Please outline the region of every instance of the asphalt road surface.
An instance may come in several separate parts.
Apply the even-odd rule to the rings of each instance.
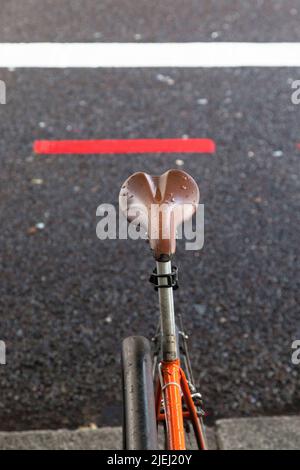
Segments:
[[[187,331],[191,333],[192,360],[210,418],[300,412],[300,367],[291,364],[291,341],[300,338],[299,300],[299,175],[300,107],[291,103],[291,82],[300,78],[300,69],[226,69],[0,70],[0,78],[7,84],[7,105],[0,105],[0,197],[1,219],[0,244],[1,277],[0,290],[0,338],[7,344],[7,365],[0,365],[0,430],[83,426],[93,422],[99,425],[121,424],[120,341],[128,334],[153,334],[158,318],[156,294],[147,280],[154,266],[148,247],[143,241],[98,240],[96,236],[96,208],[102,202],[117,203],[120,186],[130,174],[139,170],[158,175],[182,162],[181,168],[192,174],[200,185],[202,201],[205,205],[205,245],[201,252],[185,252],[183,243],[179,243],[176,263],[180,270],[180,289],[175,293],[176,309],[183,314]],[[230,41],[300,41],[299,1],[254,2],[230,1],[159,1],[154,3],[143,1],[12,1],[8,3],[1,0],[0,41]],[[183,136],[213,138],[218,146],[215,155],[91,155],[44,156],[32,154],[32,144],[37,139],[177,138]]]
[[[299,19],[300,7],[298,0],[252,0],[247,2],[243,0],[127,0],[21,0],[11,0],[7,2],[1,0],[0,31],[0,41],[71,41],[141,41],[161,42],[176,41],[209,41],[213,40],[230,41],[299,41],[300,37]]]

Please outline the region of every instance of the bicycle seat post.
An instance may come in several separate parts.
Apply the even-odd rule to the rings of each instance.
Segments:
[[[174,308],[173,291],[173,286],[168,287],[160,287],[158,288],[161,319],[162,344],[163,361],[172,361],[177,359],[176,333]],[[157,261],[156,264],[158,276],[172,275],[171,261],[163,262]],[[168,286],[168,279],[165,277],[158,277],[158,286]]]

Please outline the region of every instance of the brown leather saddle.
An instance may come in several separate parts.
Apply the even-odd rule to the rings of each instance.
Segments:
[[[181,170],[172,169],[159,176],[154,176],[141,172],[135,173],[126,180],[121,189],[119,199],[120,208],[127,218],[129,222],[142,226],[147,232],[148,238],[156,260],[159,261],[168,261],[176,249],[176,230],[180,224],[191,217],[195,211],[199,202],[200,194],[198,186],[194,179],[188,174]]]

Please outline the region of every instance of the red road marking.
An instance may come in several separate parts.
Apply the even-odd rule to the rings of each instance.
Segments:
[[[64,140],[58,141],[44,140],[34,141],[34,152],[38,154],[94,154],[149,153],[214,153],[216,149],[215,141],[208,139],[130,139],[128,140]]]

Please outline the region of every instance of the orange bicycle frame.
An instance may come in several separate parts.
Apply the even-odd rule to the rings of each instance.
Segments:
[[[191,420],[199,449],[204,450],[207,448],[203,431],[197,412],[184,371],[181,369],[179,359],[172,361],[163,361],[160,365],[160,377],[157,382],[156,399],[156,414],[158,423],[165,420],[167,432],[167,442],[168,450],[186,450],[185,441],[184,420]],[[161,412],[161,403],[163,399],[164,413]],[[186,405],[187,411],[183,412],[183,401]]]

